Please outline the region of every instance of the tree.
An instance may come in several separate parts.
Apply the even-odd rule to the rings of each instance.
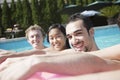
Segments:
[[[16,6],[14,0],[12,0],[11,7],[11,23],[13,26],[16,22],[16,19],[15,21],[16,17]]]
[[[16,7],[16,19],[15,19],[17,24],[18,24],[22,25],[23,23],[23,11],[22,4],[21,0],[17,0]]]
[[[120,12],[120,6],[116,5],[112,5],[114,6],[106,7],[100,10],[101,14],[102,15],[108,18],[108,24],[114,24],[115,23],[114,16]]]
[[[61,23],[61,17],[59,11],[58,13],[59,9],[57,5],[57,0],[51,1],[53,0],[49,0],[49,7],[50,13],[49,11],[50,19],[50,24],[53,23]],[[54,12],[54,16],[53,14]],[[51,4],[52,4],[52,5],[51,6]]]
[[[2,27],[2,23],[1,25],[2,21],[2,17],[1,19],[2,15],[2,9],[0,5],[0,27]]]
[[[26,29],[31,25],[33,24],[32,21],[33,23],[32,18],[32,13],[30,5],[28,0],[23,0],[23,4],[22,2],[23,8],[23,25],[22,25],[24,29]]]
[[[1,19],[2,15],[2,10],[0,5],[0,36],[2,36],[2,23],[1,25],[2,21],[2,17]]]
[[[45,4],[44,15],[43,20],[45,21],[44,25],[45,23],[45,26],[49,26],[50,24],[50,11],[49,4],[49,0],[44,0],[46,1]],[[51,5],[53,5],[52,3]],[[46,29],[45,28],[45,30],[46,30]]]
[[[2,25],[4,28],[5,29],[6,29],[11,26],[10,23],[11,19],[10,21],[10,10],[8,5],[6,1],[7,0],[4,0],[3,6],[2,9]]]
[[[38,4],[38,0],[31,0],[31,4],[32,14],[33,23],[36,24],[40,24],[39,13],[39,9],[38,11],[39,5]]]
[[[58,8],[60,12],[63,8],[64,8],[65,4],[64,0],[57,0]]]
[[[82,6],[82,0],[76,0],[76,5],[78,5]]]
[[[69,2],[71,5],[75,5],[76,4],[76,0],[68,0],[71,2]]]
[[[44,16],[47,16],[43,13],[45,13],[46,1],[47,0],[40,0],[38,1],[39,5],[39,9],[38,7],[39,14],[39,18],[41,23],[39,24],[43,24],[45,21],[44,20]]]

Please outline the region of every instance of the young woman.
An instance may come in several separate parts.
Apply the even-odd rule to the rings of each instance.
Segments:
[[[71,48],[70,47],[68,41],[67,37],[66,39],[66,34],[65,27],[63,25],[59,24],[52,24],[49,28],[48,32],[47,33],[47,41],[50,43],[50,47],[43,50],[46,50],[48,52],[61,51],[65,49]]]

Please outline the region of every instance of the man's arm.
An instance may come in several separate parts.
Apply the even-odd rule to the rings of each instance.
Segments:
[[[117,45],[103,49],[97,51],[91,52],[89,53],[97,56],[98,56],[105,59],[109,59],[116,60],[120,60],[120,44]]]
[[[35,54],[33,55],[45,54],[47,52],[40,50],[31,50],[20,52],[14,52],[5,50],[1,50],[0,53],[0,63],[2,63],[4,61],[8,58],[21,57],[32,55]]]
[[[37,71],[44,72],[49,72],[65,75],[79,75],[83,74],[94,73],[98,72],[107,71],[111,70],[120,69],[120,62],[118,62],[110,60],[105,60],[90,54],[73,54],[75,53],[71,54],[57,55],[49,55],[35,56],[29,57],[29,58],[19,62],[20,63],[16,63],[12,65],[11,65],[2,71],[0,72],[0,76],[1,80],[5,80],[5,78],[11,79],[11,78],[15,80],[24,80],[31,76],[33,74]],[[10,76],[8,73],[8,72],[12,72]],[[5,74],[8,77],[4,77]],[[18,75],[14,76],[16,74]],[[18,74],[16,73],[20,73]]]

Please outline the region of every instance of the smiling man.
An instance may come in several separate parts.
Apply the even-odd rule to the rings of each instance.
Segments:
[[[69,42],[72,47],[73,48],[77,51],[85,51],[85,52],[98,50],[98,48],[94,40],[94,31],[93,27],[92,29],[93,25],[89,18],[81,15],[79,13],[75,13],[77,14],[72,15],[69,20],[68,24],[66,25],[66,29],[67,37],[69,40]]]

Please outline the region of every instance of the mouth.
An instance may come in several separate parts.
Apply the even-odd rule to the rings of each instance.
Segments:
[[[60,44],[54,44],[54,47],[59,48],[60,46]]]
[[[84,42],[82,41],[78,43],[73,46],[76,51],[84,51]]]

